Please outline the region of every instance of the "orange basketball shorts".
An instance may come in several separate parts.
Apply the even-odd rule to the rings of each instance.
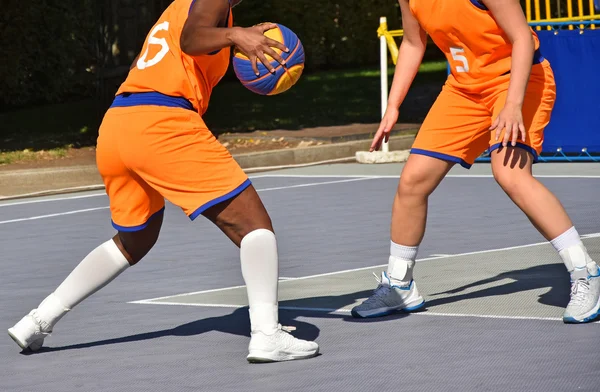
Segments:
[[[477,93],[473,93],[473,85],[466,88],[447,82],[425,119],[412,147],[411,153],[425,155],[460,164],[468,169],[481,154],[487,150],[491,152],[501,147],[503,132],[498,142],[495,138],[495,131],[489,131],[490,126],[503,108],[506,100],[510,77],[510,73],[500,77],[493,81],[477,87]],[[523,104],[522,111],[526,133],[525,141],[518,140],[517,146],[531,152],[535,163],[542,149],[545,128],[549,122],[556,95],[554,76],[548,60],[533,65]]]
[[[139,100],[139,94],[118,97],[106,114],[100,128],[97,146],[97,165],[104,182],[109,199],[113,226],[120,231],[137,231],[145,228],[150,220],[164,210],[165,199],[180,207],[193,220],[208,208],[239,194],[252,183],[230,154],[216,139],[206,126],[198,113],[185,105],[172,104],[173,98],[154,93],[143,93],[145,98]]]

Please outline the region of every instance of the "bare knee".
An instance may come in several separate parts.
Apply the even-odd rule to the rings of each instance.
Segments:
[[[202,214],[216,225],[239,247],[242,239],[250,232],[260,229],[265,229],[273,231],[272,221],[256,191],[251,185],[238,195],[211,208]]]
[[[404,170],[402,173],[397,191],[397,198],[411,197],[426,198],[434,191],[437,184],[432,182],[425,172],[420,170]]]
[[[507,195],[512,198],[517,197],[521,194],[526,187],[528,181],[534,179],[531,170],[531,159],[525,151],[516,148],[503,152],[499,152],[497,156],[493,156],[492,166],[492,170],[495,180]]]
[[[415,154],[410,156],[401,174],[399,185],[397,190],[396,201],[400,198],[415,198],[426,199],[436,188],[454,164],[453,163],[422,155]]]
[[[128,260],[130,265],[134,265],[140,261],[152,248],[157,242],[162,224],[163,214],[160,214],[152,219],[144,229],[133,232],[129,232],[119,231],[117,235],[113,238],[118,247]]]

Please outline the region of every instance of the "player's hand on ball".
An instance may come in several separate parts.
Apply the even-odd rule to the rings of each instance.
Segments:
[[[376,151],[380,149],[383,141],[388,142],[389,140],[391,130],[393,126],[397,123],[399,115],[399,109],[391,107],[387,107],[386,111],[374,138],[370,148],[370,152]]]
[[[267,31],[278,27],[273,23],[262,23],[248,28],[236,29],[234,34],[232,34],[232,39],[235,46],[250,59],[253,70],[258,77],[259,73],[256,60],[260,60],[271,73],[275,72],[274,68],[264,54],[266,54],[270,56],[284,66],[285,62],[281,57],[273,48],[286,52],[290,51],[281,43],[269,38],[263,34]]]
[[[490,130],[495,130],[495,140],[498,141],[503,129],[506,129],[502,142],[502,147],[507,147],[510,140],[512,147],[516,146],[520,134],[523,142],[526,138],[526,132],[523,119],[521,107],[518,105],[508,103],[501,111],[490,128]]]

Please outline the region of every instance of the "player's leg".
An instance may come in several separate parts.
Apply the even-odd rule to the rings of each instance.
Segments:
[[[158,237],[162,223],[164,202],[162,197],[142,182],[124,166],[116,149],[117,143],[111,138],[116,134],[111,128],[113,116],[107,115],[100,134],[97,152],[99,170],[104,180],[109,197],[113,224],[118,231],[116,235],[90,252],[75,268],[60,285],[33,310],[13,327],[9,329],[9,334],[21,348],[35,350],[41,348],[44,338],[52,331],[55,324],[79,303],[108,284],[128,268],[141,260],[154,245]]]
[[[249,354],[247,358],[250,362],[262,362],[279,361],[308,358],[318,354],[318,347],[316,343],[297,339],[283,330],[278,319],[278,257],[277,242],[269,216],[254,187],[250,185],[238,195],[212,207],[203,212],[204,216],[216,224],[240,249],[240,254],[242,274],[247,288],[251,326],[251,340],[249,346]]]
[[[156,148],[153,165],[139,168],[140,175],[166,198],[183,209],[192,220],[202,215],[214,222],[240,249],[241,267],[247,290],[251,325],[251,339],[248,360],[253,361],[279,361],[306,358],[316,355],[318,351],[318,344],[297,339],[283,330],[278,321],[278,258],[277,243],[270,219],[261,201],[247,176],[228,152],[205,126],[199,116],[181,113],[180,117],[174,114],[173,122],[163,135],[157,135],[156,140],[167,140],[170,152],[165,153],[161,142],[147,148]],[[178,130],[178,138],[168,139],[174,133],[173,128]],[[154,127],[153,132],[161,133],[160,127]]]
[[[419,246],[424,236],[426,223],[429,197],[449,171],[457,162],[468,169],[478,155],[472,152],[487,148],[487,132],[483,131],[489,126],[485,119],[488,113],[480,104],[446,86],[430,111],[415,141],[409,158],[402,172],[392,208],[391,238],[390,254],[387,272],[383,272],[378,287],[372,296],[352,310],[353,317],[379,317],[398,310],[413,311],[422,307],[424,302],[413,280],[413,270]]]
[[[548,123],[554,102],[555,92],[551,69],[545,64],[534,65],[523,108],[523,114],[527,136],[525,141],[520,141],[516,148],[500,148],[497,143],[492,142],[492,169],[497,182],[516,205],[524,212],[535,227],[556,249],[570,273],[573,287],[571,298],[563,317],[565,322],[584,322],[592,320],[598,315],[600,307],[600,275],[597,264],[590,257],[565,209],[555,195],[532,175],[532,164],[542,150],[543,130]],[[505,93],[501,93],[495,103],[494,108],[495,116],[501,110],[505,97]]]

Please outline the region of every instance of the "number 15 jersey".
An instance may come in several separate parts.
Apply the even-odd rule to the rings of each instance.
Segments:
[[[448,82],[456,87],[462,88],[466,90],[478,90],[477,86],[484,84],[510,72],[512,59],[512,45],[507,35],[501,28],[485,5],[476,0],[409,0],[412,13],[416,18],[421,26],[445,55],[450,65],[451,73]],[[539,41],[537,35],[530,29],[535,42],[536,52],[533,63],[540,63],[543,59],[539,51]]]

